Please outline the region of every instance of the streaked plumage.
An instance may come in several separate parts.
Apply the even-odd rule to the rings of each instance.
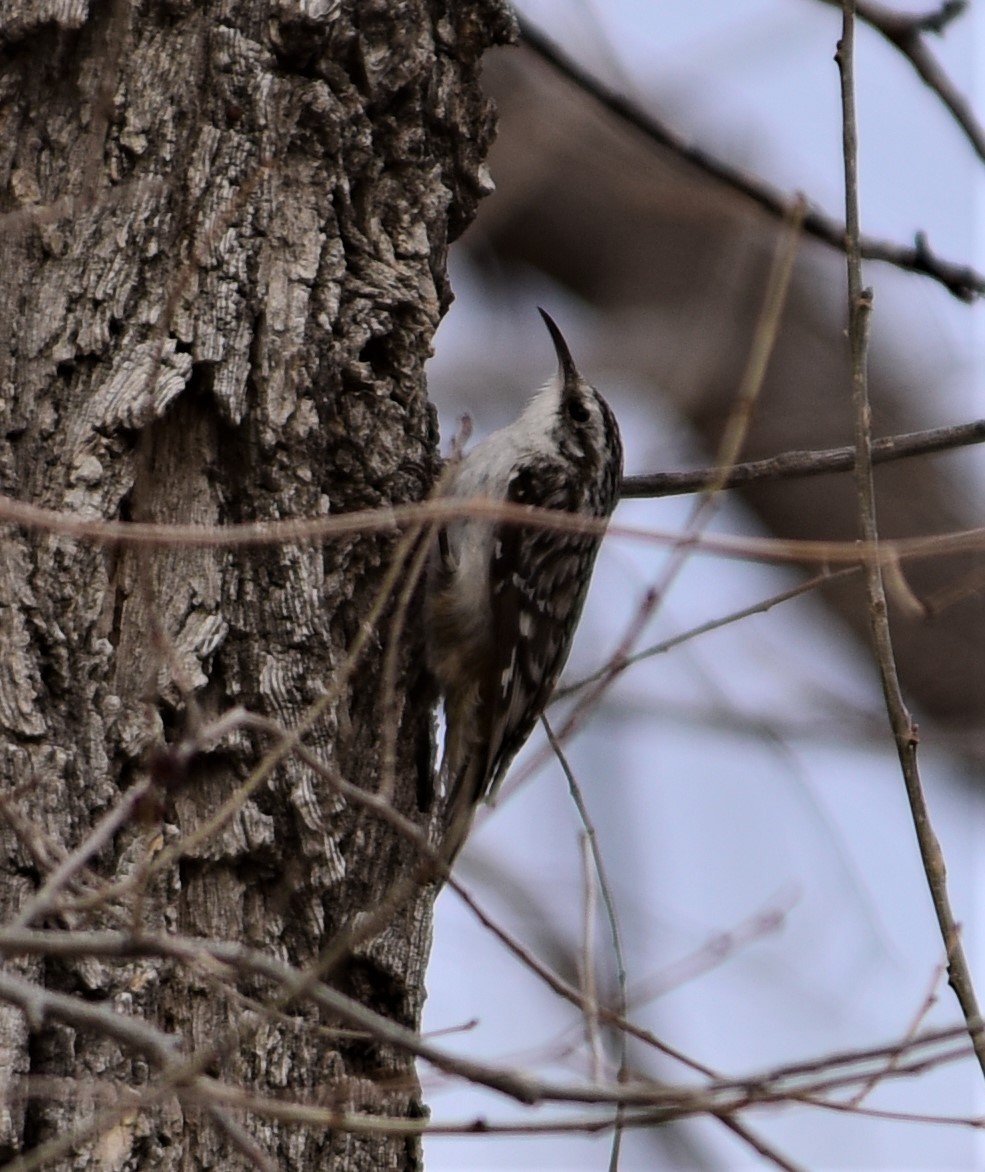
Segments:
[[[442,772],[458,824],[450,853],[462,844],[475,805],[494,793],[547,703],[567,659],[589,585],[601,535],[465,518],[449,523],[438,536],[429,562],[426,610],[428,662],[444,697],[447,738]],[[618,425],[604,398],[578,374],[563,337],[552,319],[541,310],[557,351],[559,370],[513,423],[487,437],[450,470],[442,495],[463,499],[482,498],[559,510],[589,518],[608,519],[617,501],[622,474],[622,448]]]

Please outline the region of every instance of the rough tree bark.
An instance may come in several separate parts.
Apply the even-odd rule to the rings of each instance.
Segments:
[[[317,516],[422,499],[436,475],[436,428],[422,376],[432,334],[449,300],[445,253],[488,187],[483,164],[493,119],[477,83],[482,51],[512,31],[500,0],[103,0],[6,0],[0,11],[0,246],[3,262],[0,326],[0,491],[77,516],[210,524]],[[292,729],[333,680],[368,614],[395,550],[393,535],[249,549],[109,546],[26,529],[5,530],[0,565],[0,915],[8,925],[69,850],[146,774],[156,752],[239,703]],[[270,742],[241,730],[196,757],[157,806],[126,822],[33,926],[167,931],[243,942],[302,967],[356,925],[412,867],[413,851],[379,821],[344,801],[295,756],[283,762],[220,829],[187,843],[246,779]],[[291,1004],[283,1015],[260,1012],[270,988],[162,960],[57,962],[43,958],[9,960],[6,970],[167,1029],[187,1055],[213,1052],[209,1072],[250,1090],[405,1117],[423,1111],[410,1059],[366,1038],[341,1036],[311,1007]],[[158,1073],[147,1055],[49,1016],[0,1005],[0,1155],[5,1160],[83,1126],[127,1088],[152,1089]],[[396,726],[395,806],[419,823],[418,774],[431,716],[415,694],[417,657],[410,638],[390,695],[379,686],[385,622],[306,742],[347,780],[371,789],[381,784],[380,729]],[[74,1167],[220,1169],[254,1166],[244,1141],[168,1094],[78,1142]],[[397,1021],[419,1023],[433,892],[424,886],[330,971],[331,982]],[[306,1128],[248,1116],[240,1121],[277,1168],[418,1168],[416,1142]],[[149,861],[184,843],[169,865],[140,881]]]

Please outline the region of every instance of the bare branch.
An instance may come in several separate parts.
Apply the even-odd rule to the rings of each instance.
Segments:
[[[728,473],[720,487],[729,488],[851,471],[856,468],[856,452],[854,445],[820,450],[793,450],[764,459],[736,464]],[[871,441],[871,458],[874,465],[917,456],[951,450],[985,441],[985,418],[968,423],[887,437]],[[626,499],[660,497],[702,491],[718,474],[718,469],[713,467],[691,471],[648,474],[624,478],[621,496]]]
[[[947,958],[949,979],[965,1018],[980,1067],[985,1075],[985,1039],[981,1031],[982,1019],[959,928],[950,905],[943,854],[930,817],[917,762],[918,731],[902,696],[893,647],[881,562],[877,558],[865,566],[873,647],[882,684],[886,707],[898,754],[919,848]],[[855,107],[854,56],[855,0],[843,0],[843,29],[836,56],[841,78],[845,179],[849,329],[852,369],[852,398],[855,416],[856,470],[860,538],[869,546],[877,549],[879,540],[871,455],[871,413],[868,394],[867,365],[869,325],[872,305],[872,291],[863,287],[858,196],[858,146]]]
[[[281,986],[280,1005],[304,997],[354,1028],[425,1060],[428,1064],[528,1104],[548,1102],[649,1108],[651,1125],[703,1113],[730,1114],[751,1106],[788,1101],[827,1106],[814,1098],[830,1090],[863,1085],[872,1077],[873,1067],[884,1066],[884,1077],[900,1078],[968,1055],[966,1027],[932,1031],[886,1045],[830,1054],[805,1062],[788,1064],[754,1076],[715,1078],[706,1086],[674,1086],[638,1078],[619,1083],[558,1082],[459,1057],[296,968],[256,950],[237,943],[161,934],[136,935],[113,931],[73,932],[0,929],[0,955],[30,954],[67,957],[88,955],[127,959],[144,956],[165,957],[196,965],[219,962],[232,973],[262,976]],[[105,1005],[91,1005],[79,998],[56,993],[0,972],[0,996],[20,1006],[35,1026],[48,1015],[107,1035],[165,1065],[165,1080],[199,1077],[206,1054],[179,1066],[181,1055],[171,1037],[142,1022],[117,1013]],[[175,1081],[168,1093],[178,1093],[181,1084]],[[161,1091],[149,1090],[151,1099]]]
[[[859,0],[855,7],[858,18],[876,30],[906,58],[929,89],[935,93],[950,112],[980,159],[985,163],[985,132],[975,116],[971,105],[949,78],[927,46],[926,34],[942,35],[949,24],[968,10],[967,0],[946,0],[938,8],[921,15],[900,13],[867,0]],[[840,7],[842,0],[821,0],[831,6]]]
[[[527,46],[563,76],[591,96],[614,115],[658,145],[671,151],[709,177],[728,186],[774,217],[786,218],[795,199],[687,141],[684,137],[641,109],[588,73],[567,56],[530,22],[520,16],[521,35]],[[902,269],[928,276],[941,284],[962,301],[972,302],[985,292],[985,277],[970,267],[942,260],[932,253],[923,234],[919,234],[912,248],[873,238],[861,239],[862,255],[869,259],[884,261]],[[803,230],[810,236],[840,250],[845,248],[845,226],[811,204],[803,220]]]

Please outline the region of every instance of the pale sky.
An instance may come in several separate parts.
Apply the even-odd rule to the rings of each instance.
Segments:
[[[889,730],[862,743],[846,728],[846,712],[884,721],[877,682],[863,654],[808,597],[653,659],[626,679],[570,750],[610,868],[627,947],[630,984],[652,985],[722,931],[739,936],[723,963],[639,1008],[636,1019],[703,1061],[730,1074],[750,1074],[780,1063],[899,1038],[927,995],[942,950],[918,861]],[[580,59],[659,104],[660,113],[700,141],[838,213],[842,199],[837,69],[832,60],[841,16],[815,0],[610,0],[605,4],[528,0],[521,7]],[[882,40],[860,29],[858,64],[864,230],[908,242],[923,228],[939,253],[985,267],[985,239],[978,227],[982,169],[935,99]],[[443,1040],[458,1051],[574,1078],[584,1062],[549,1047],[579,1042],[578,1024],[446,892],[439,901],[425,1027],[436,1031],[477,1019],[477,1028]],[[568,940],[580,940],[583,892],[576,822],[559,768],[551,763],[486,818],[463,859],[461,878],[533,951],[556,963],[538,916]],[[985,1169],[985,1151],[970,1130],[871,1120],[792,1108],[746,1119],[797,1164],[817,1170]],[[872,266],[865,279],[875,285],[877,327],[920,338],[949,356],[951,376],[939,387],[941,422],[981,416],[981,307],[968,309],[923,280]],[[985,955],[981,900],[983,809],[955,779],[955,768],[928,729],[920,760],[948,863],[952,894],[985,995]],[[570,675],[598,665],[618,639],[643,590],[659,575],[661,553],[623,538],[607,540]],[[654,641],[770,596],[795,579],[770,568],[694,558],[647,634]],[[608,1139],[467,1138],[428,1141],[428,1172],[608,1168]],[[468,272],[456,273],[457,302],[440,333],[430,381],[447,437],[455,428],[455,365],[495,333],[475,329],[485,313]],[[981,1113],[985,1096],[969,1063],[879,1089],[871,1105],[930,1113]],[[424,1086],[436,1120],[527,1118],[529,1113],[494,1095],[445,1086],[428,1070]],[[973,65],[982,59],[980,8],[932,45],[957,80],[976,97]],[[766,1168],[714,1123],[701,1122],[693,1132],[712,1169]],[[674,500],[621,505],[615,523],[680,530],[689,504]],[[623,416],[628,470],[641,471],[652,420]],[[644,1137],[629,1137],[620,1167],[625,1172],[658,1167]],[[550,357],[532,325],[528,350],[531,392],[549,372]],[[756,534],[756,520],[730,503],[715,527]],[[927,1025],[958,1021],[951,993],[943,986]],[[750,917],[782,913],[781,931],[749,930]],[[667,418],[683,459],[691,442],[681,421]],[[506,871],[515,886],[490,878],[485,865]]]

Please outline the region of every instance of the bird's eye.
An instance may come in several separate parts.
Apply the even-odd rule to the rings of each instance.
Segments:
[[[565,406],[569,418],[576,424],[582,425],[588,422],[590,415],[589,411],[585,404],[578,398],[573,396],[566,400]]]

